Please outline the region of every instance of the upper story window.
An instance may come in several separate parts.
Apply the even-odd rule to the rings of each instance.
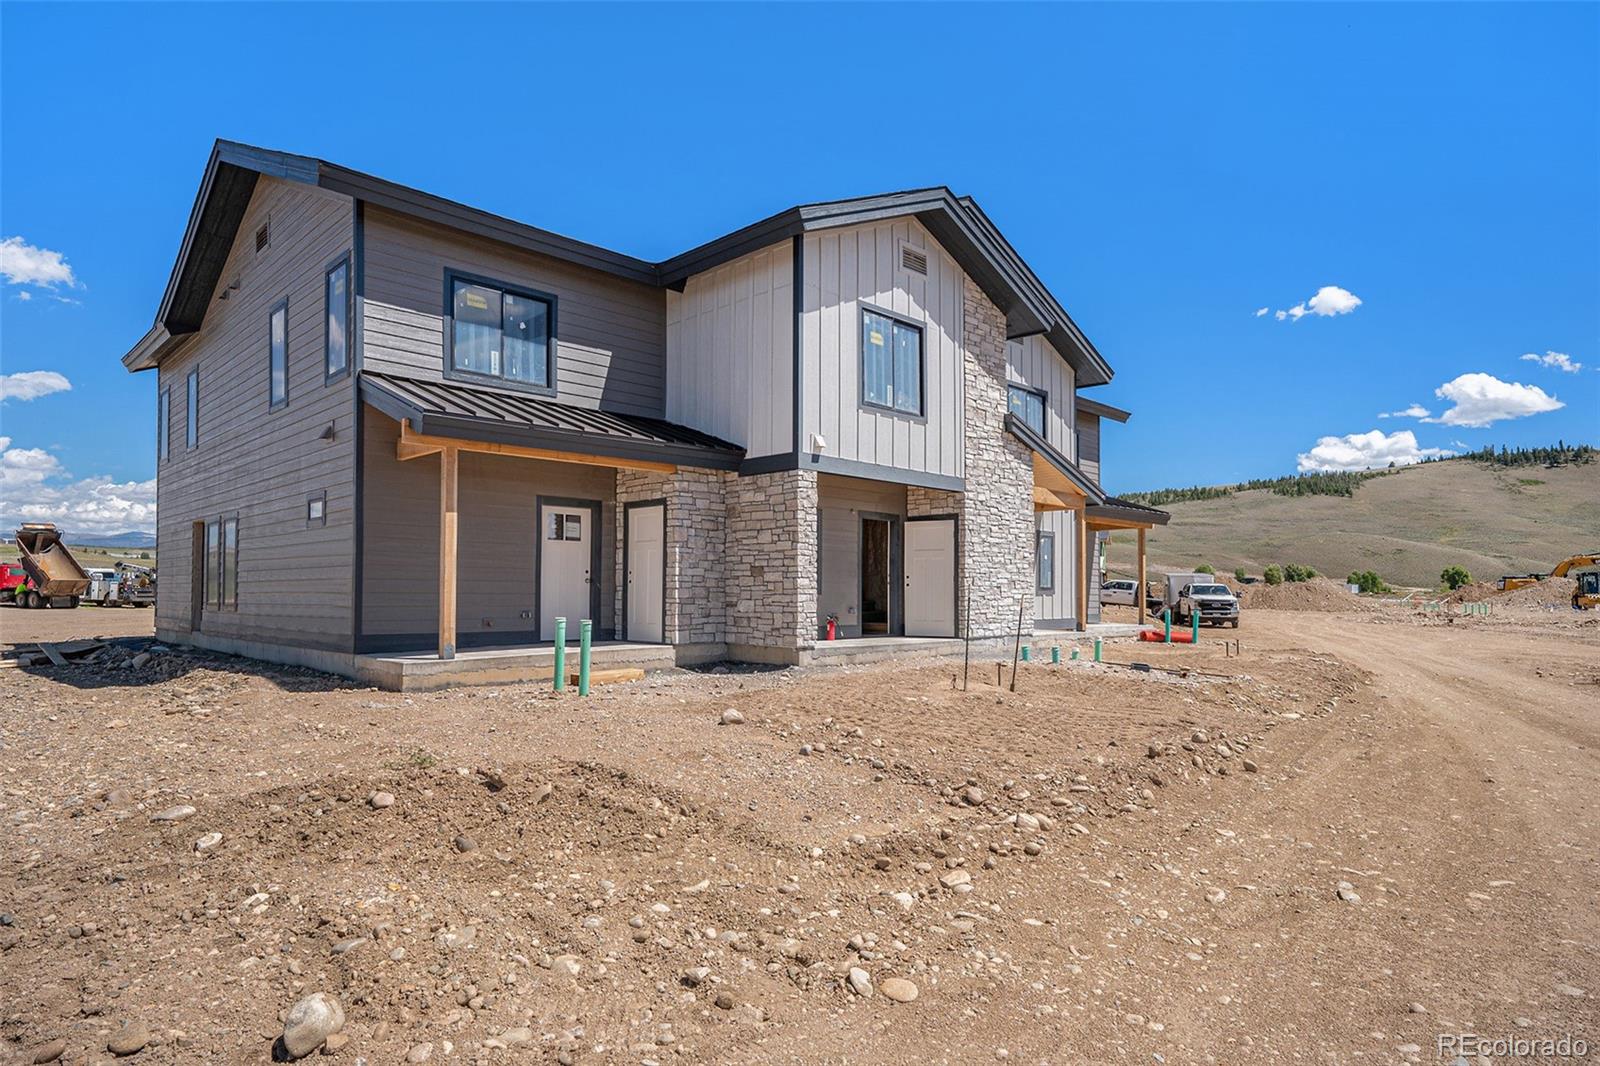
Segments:
[[[1042,392],[1011,383],[1008,387],[1008,409],[1020,420],[1040,434],[1045,435],[1045,417],[1046,395]]]
[[[186,449],[195,449],[198,445],[198,366],[187,374],[186,385]]]
[[[914,415],[923,414],[923,335],[920,327],[871,309],[863,309],[861,359],[862,402],[866,405]]]
[[[345,257],[328,270],[325,279],[326,318],[325,323],[325,377],[332,378],[343,374],[349,365],[349,352],[348,327],[351,316],[350,309],[349,260]]]
[[[451,274],[449,288],[453,320],[449,369],[455,374],[495,379],[509,384],[540,389],[553,389],[552,340],[554,335],[555,297],[544,294],[511,288],[497,283]]]
[[[287,299],[272,308],[269,319],[269,405],[274,408],[287,402]]]
[[[162,389],[158,396],[158,461],[165,461],[169,458],[170,442],[170,389]]]

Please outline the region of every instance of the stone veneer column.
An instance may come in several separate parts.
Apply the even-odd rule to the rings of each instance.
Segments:
[[[731,473],[683,467],[670,474],[619,469],[616,482],[616,613],[619,635],[626,625],[623,603],[625,526],[624,511],[627,503],[662,499],[666,501],[665,543],[664,548],[666,575],[664,640],[672,645],[707,645],[724,643],[726,592],[723,563],[727,528],[727,486],[737,478]]]
[[[727,543],[723,561],[726,579],[726,641],[735,655],[756,657],[744,649],[772,649],[771,659],[791,662],[815,646],[818,585],[818,496],[816,472],[797,470],[732,478],[727,487]]]
[[[1036,584],[1032,456],[1029,448],[1003,428],[1007,405],[1004,316],[969,277],[963,282],[965,494],[955,494],[913,489],[908,494],[908,513],[919,513],[911,507],[930,507],[925,513],[941,513],[950,500],[959,501],[960,563],[958,575],[960,607],[964,613],[968,589],[971,593],[972,637],[1010,636],[1016,630],[1020,600],[1024,635],[1033,632]]]

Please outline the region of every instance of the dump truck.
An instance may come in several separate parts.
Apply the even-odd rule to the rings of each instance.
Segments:
[[[62,540],[60,531],[52,523],[25,523],[16,533],[19,560],[28,578],[27,586],[15,592],[16,603],[29,608],[50,607],[76,608],[90,587],[90,576],[71,554]]]

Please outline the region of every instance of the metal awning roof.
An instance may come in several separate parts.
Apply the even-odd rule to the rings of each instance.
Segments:
[[[1062,475],[1086,497],[1089,504],[1103,504],[1106,498],[1099,486],[1074,463],[1048,442],[1046,438],[1014,414],[1007,412],[1004,421],[1006,429],[1028,446],[1037,455]]]
[[[420,434],[570,452],[576,454],[657,461],[685,466],[737,470],[745,455],[742,447],[666,420],[575,407],[545,398],[473,386],[454,381],[422,380],[366,371],[360,374],[361,399],[395,420],[409,420],[412,429]]]
[[[1099,520],[1126,522],[1139,525],[1166,525],[1170,518],[1169,513],[1159,509],[1143,505],[1117,497],[1107,496],[1102,504],[1092,505],[1086,508],[1086,516],[1090,521]]]

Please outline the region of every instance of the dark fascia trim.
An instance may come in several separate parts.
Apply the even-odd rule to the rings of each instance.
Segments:
[[[351,650],[357,652],[361,644],[364,608],[365,434],[365,408],[359,387],[354,387],[348,395],[353,405],[352,430],[354,437],[353,482],[353,558],[351,574],[352,605],[351,628]],[[358,199],[352,203],[352,268],[349,282],[352,308],[350,325],[352,338],[347,355],[353,376],[359,374],[362,357],[365,273],[364,203]]]
[[[1040,455],[1084,492],[1091,504],[1103,504],[1106,498],[1102,490],[1071,461],[1049,443],[1044,437],[1013,414],[1008,411],[1004,419],[1005,428],[1035,452]]]
[[[792,360],[792,454],[798,457],[801,447],[803,400],[804,284],[804,241],[802,235],[796,234],[792,239],[793,268],[792,289],[793,315]]]
[[[1121,423],[1126,423],[1131,417],[1131,412],[1084,397],[1075,397],[1075,407],[1078,412],[1109,419]]]
[[[1130,522],[1147,525],[1166,525],[1170,519],[1170,513],[1154,509],[1133,509],[1110,504],[1095,504],[1085,508],[1086,519],[1092,520],[1096,518]]]
[[[961,477],[898,468],[814,453],[802,453],[799,457],[786,452],[744,460],[738,467],[740,477],[799,469],[867,480],[956,492],[965,492],[965,481]]]
[[[361,395],[366,403],[397,421],[409,420],[414,431],[424,434],[563,451],[606,457],[652,461],[707,469],[738,470],[744,457],[736,450],[704,448],[692,445],[662,444],[616,440],[577,431],[503,426],[477,419],[429,414],[363,379]]]

